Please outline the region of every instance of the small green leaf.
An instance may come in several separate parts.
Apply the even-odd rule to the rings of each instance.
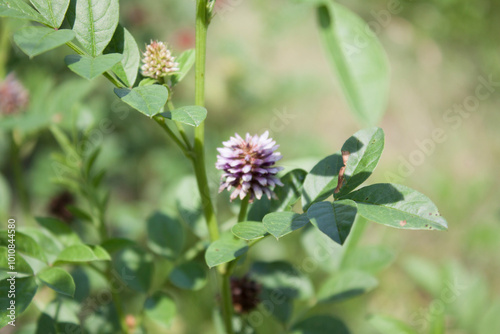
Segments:
[[[342,151],[349,152],[349,156],[346,165],[343,184],[338,193],[335,194],[335,197],[340,197],[350,192],[363,183],[370,176],[377,165],[384,147],[384,133],[382,129],[375,127],[358,131],[345,142],[342,148]]]
[[[169,278],[173,285],[183,289],[194,290],[198,290],[204,287],[206,283],[207,279],[207,274],[205,269],[202,265],[194,261],[183,263],[174,268],[170,274]]]
[[[50,22],[50,26],[56,29],[60,27],[64,19],[67,10],[71,0],[29,0],[39,12]]]
[[[137,244],[133,241],[128,239],[122,238],[110,238],[112,239],[108,239],[101,244],[102,248],[103,248],[109,253],[114,253],[125,248],[134,246]]]
[[[276,187],[274,191],[276,195],[277,199],[272,199],[270,209],[272,212],[287,211],[291,210],[291,208],[297,201],[301,195],[301,190],[307,174],[307,172],[301,169],[296,169],[291,171],[286,174],[280,179],[285,186],[280,187]]]
[[[17,272],[17,277],[21,277],[22,275],[29,276],[33,276],[33,270],[26,260],[18,253],[15,254],[15,259],[14,263],[9,264],[8,260],[9,260],[8,248],[0,245],[0,281],[9,277],[8,272]]]
[[[15,278],[15,317],[19,317],[24,312],[31,302],[36,293],[38,287],[36,283],[35,279],[32,275],[31,277]],[[9,318],[10,310],[7,309],[12,306],[10,301],[14,299],[8,297],[11,284],[11,281],[5,280],[0,280],[0,328],[6,326],[9,321],[14,319]]]
[[[307,210],[307,215],[313,225],[328,236],[332,240],[342,245],[345,241],[350,231],[356,217],[356,206],[355,202],[348,200],[334,201],[333,204],[329,202],[323,202],[315,203]]]
[[[52,289],[57,292],[68,296],[73,297],[75,292],[75,283],[72,277],[68,272],[61,268],[57,267],[52,267],[43,270],[37,274],[37,277],[44,283]]]
[[[204,107],[196,106],[187,106],[181,107],[167,112],[163,114],[166,118],[181,122],[182,123],[196,127],[200,125],[204,121],[207,116],[207,111]]]
[[[65,62],[70,69],[77,74],[86,79],[91,80],[97,77],[105,72],[109,70],[116,64],[121,61],[123,56],[120,54],[107,54],[93,58],[93,57],[77,55],[69,55],[65,57]]]
[[[428,198],[424,195],[412,189],[405,186],[394,184],[376,184],[364,187],[343,197],[355,201],[358,209],[358,214],[371,221],[393,227],[407,229],[426,229],[447,230],[447,223],[445,219],[441,217],[435,204]]]
[[[113,266],[116,271],[125,285],[134,290],[143,293],[147,293],[150,288],[152,280],[154,268],[152,255],[137,247],[130,247],[122,250],[115,255],[113,262]]]
[[[41,226],[47,230],[53,235],[65,246],[69,246],[83,243],[78,236],[68,225],[54,218],[49,218],[35,217],[36,220]]]
[[[404,323],[394,318],[382,315],[372,315],[369,319],[369,323],[379,332],[382,334],[390,333],[393,334],[417,334],[417,332],[410,327]]]
[[[87,245],[81,244],[76,244],[66,248],[58,255],[54,264],[58,264],[68,262],[70,263],[87,262],[106,260],[109,260],[109,254],[107,259],[101,252],[102,248],[97,250],[98,254],[94,253],[93,249]]]
[[[327,333],[334,334],[349,334],[351,333],[343,322],[338,319],[333,317],[329,315],[316,315],[301,321],[293,326],[291,330],[291,334],[323,334]]]
[[[30,26],[17,31],[14,35],[14,40],[21,50],[27,54],[30,58],[58,47],[72,40],[75,36],[73,31],[65,29],[55,30],[50,28],[34,26]]]
[[[112,69],[119,79],[121,80],[129,87],[133,86],[136,80],[140,63],[140,54],[139,49],[135,40],[128,30],[120,25],[118,25],[112,39],[104,51],[104,54],[117,53],[122,54],[123,58],[120,63],[116,64]]]
[[[306,214],[299,214],[292,212],[276,212],[265,215],[263,219],[263,223],[268,232],[278,239],[296,230],[301,228],[306,225],[309,221]]]
[[[247,240],[251,240],[261,238],[268,232],[262,222],[246,221],[245,222],[241,222],[237,224],[232,227],[232,233],[236,236],[241,239]]]
[[[226,233],[222,235],[221,234],[221,238],[211,243],[207,250],[205,254],[205,259],[207,264],[210,268],[214,267],[223,263],[229,262],[244,254],[249,248],[246,242],[233,236],[231,233]]]
[[[29,20],[38,22],[43,24],[50,25],[48,21],[28,4],[22,0],[0,0],[0,17],[8,17]]]
[[[387,106],[390,78],[388,61],[384,50],[377,38],[361,18],[343,6],[332,2],[326,2],[318,7],[317,11],[320,34],[328,57],[337,75],[340,86],[351,110],[363,123],[370,125],[375,125],[383,115]]]
[[[181,81],[182,81],[189,71],[193,66],[195,62],[195,51],[194,49],[190,49],[185,51],[180,55],[176,58],[176,62],[180,63],[179,64],[179,71],[175,74],[173,75],[171,81],[173,86],[174,85],[175,85]]]
[[[170,297],[163,293],[159,292],[153,296],[149,298],[145,301],[144,308],[144,314],[148,319],[161,326],[165,328],[169,328],[176,314],[177,309],[174,301]]]
[[[94,246],[90,246],[95,255],[98,261],[99,260],[109,261],[111,260],[111,256],[109,254],[105,249],[98,245],[92,245]]]
[[[88,0],[86,1],[76,1],[75,20],[73,27],[78,40],[86,51],[93,57],[99,56],[111,40],[118,24],[119,18],[119,7],[118,0]]]
[[[39,260],[46,263],[47,261],[44,251],[42,249],[34,239],[20,231],[16,231],[14,244],[16,245],[16,251],[24,254],[28,256]],[[0,231],[0,246],[8,247],[10,239],[7,234],[7,230],[2,230],[4,231]]]
[[[369,274],[358,270],[344,270],[325,282],[320,289],[318,293],[318,300],[321,302],[336,302],[346,300],[373,290],[378,284],[378,282],[376,278]]]
[[[167,88],[161,85],[150,85],[148,86],[142,86],[131,89],[125,88],[115,88],[114,92],[121,100],[129,105],[133,108],[150,117],[152,117],[162,112],[165,105],[168,99],[168,92]]]
[[[306,211],[310,205],[316,202],[321,201],[333,194],[338,182],[338,175],[340,170],[343,165],[343,160],[340,152],[338,152],[325,158],[312,168],[312,169],[307,175],[304,182],[302,190],[302,203],[304,211]]]
[[[156,212],[148,219],[147,223],[148,239],[147,243],[149,248],[155,253],[175,261],[182,250],[184,243],[184,230],[180,222],[163,213]]]

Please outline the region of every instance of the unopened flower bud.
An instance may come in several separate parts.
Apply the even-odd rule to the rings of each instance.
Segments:
[[[143,64],[141,68],[142,74],[146,77],[150,77],[156,79],[170,75],[175,73],[179,71],[179,64],[175,60],[170,51],[163,42],[155,41],[152,40],[150,44],[146,46],[146,50],[143,54],[143,58],[142,60]]]

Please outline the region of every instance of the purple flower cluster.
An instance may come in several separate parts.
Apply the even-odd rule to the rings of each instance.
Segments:
[[[10,73],[4,80],[0,82],[0,114],[6,114],[4,115],[14,114],[18,112],[27,107],[29,100],[29,94],[22,84],[17,78],[14,73]]]
[[[242,200],[249,194],[251,203],[254,198],[260,199],[264,193],[269,199],[276,196],[272,191],[276,185],[283,186],[282,182],[275,175],[284,168],[275,166],[276,161],[282,158],[281,154],[275,151],[279,146],[269,135],[267,131],[259,137],[258,135],[251,136],[247,133],[245,140],[237,134],[229,140],[223,143],[224,148],[218,148],[219,154],[217,157],[216,168],[224,171],[221,180],[220,192],[227,188],[230,192],[231,188],[236,188],[230,195],[231,202],[239,196]]]

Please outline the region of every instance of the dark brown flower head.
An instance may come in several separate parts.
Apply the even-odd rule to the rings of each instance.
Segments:
[[[248,313],[257,307],[260,302],[259,296],[262,288],[260,284],[255,281],[250,279],[246,276],[240,278],[234,277],[231,278],[231,290],[232,298],[234,309],[236,313]]]
[[[0,84],[0,114],[6,114],[4,115],[14,114],[26,108],[28,104],[29,100],[29,96],[28,92],[24,87],[21,82],[17,79],[14,73],[10,73]]]
[[[66,207],[75,203],[74,198],[72,194],[66,191],[65,191],[52,198],[52,199],[49,205],[48,210],[50,214],[67,223],[71,222],[74,218],[73,214]]]

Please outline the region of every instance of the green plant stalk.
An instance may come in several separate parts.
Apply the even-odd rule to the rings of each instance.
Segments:
[[[239,223],[245,221],[246,219],[248,206],[249,206],[250,195],[247,195],[241,202],[241,204],[237,222]]]
[[[23,174],[23,170],[21,154],[21,144],[17,143],[14,132],[12,132],[11,137],[11,155],[13,172],[19,201],[21,206],[21,208],[25,217],[29,217],[31,213],[31,208],[29,195],[27,187],[26,188],[25,178]]]
[[[178,122],[179,121],[174,121],[179,132],[184,141],[186,146],[188,150],[192,150],[192,147],[191,142],[186,132],[182,123]],[[175,108],[173,102],[169,99],[167,102],[167,106],[170,111],[174,110]]]
[[[193,165],[202,202],[205,217],[211,241],[216,241],[219,237],[219,230],[210,193],[208,186],[208,181],[205,164],[204,139],[204,121],[199,126],[195,128],[194,141],[194,151],[195,157],[193,160]],[[205,101],[205,73],[206,51],[206,43],[208,23],[207,20],[207,0],[197,0],[196,21],[195,56],[195,104],[204,107]]]
[[[223,318],[226,334],[234,334],[232,323],[233,313],[233,308],[232,293],[230,283],[230,273],[229,271],[222,275],[222,304]]]

